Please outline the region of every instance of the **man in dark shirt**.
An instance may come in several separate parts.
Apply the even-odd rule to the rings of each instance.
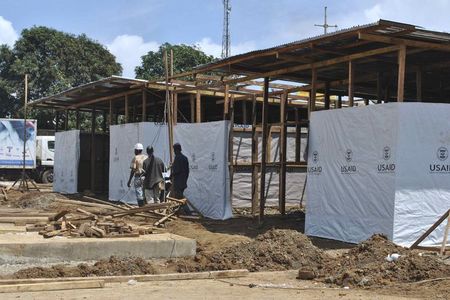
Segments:
[[[173,144],[173,148],[175,155],[171,170],[172,188],[171,196],[175,198],[180,199],[184,198],[183,192],[187,187],[187,182],[189,174],[189,165],[188,158],[181,153],[182,149],[180,143]]]
[[[143,163],[143,168],[145,172],[144,186],[145,192],[145,197],[147,202],[149,203],[153,202],[156,203],[160,202],[160,192],[163,187],[164,183],[163,174],[165,168],[164,164],[160,158],[154,156],[154,148],[148,145],[147,150],[148,157]]]

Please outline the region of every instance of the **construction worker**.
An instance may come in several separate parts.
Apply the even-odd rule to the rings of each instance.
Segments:
[[[165,167],[163,161],[159,158],[154,155],[154,148],[148,145],[147,150],[148,158],[144,161],[143,166],[145,173],[144,186],[145,196],[147,203],[153,202],[158,203],[159,201],[161,189],[163,189],[164,181],[163,174]]]
[[[171,196],[177,199],[181,199],[184,198],[183,192],[187,187],[187,182],[189,174],[189,165],[188,158],[181,153],[182,149],[180,143],[175,143],[173,146],[173,151],[174,149],[175,157],[171,169],[171,175],[172,185]]]
[[[138,205],[141,207],[145,205],[145,202],[143,186],[143,178],[144,173],[143,164],[146,159],[147,159],[147,155],[142,153],[143,149],[143,145],[141,143],[137,143],[134,148],[134,152],[135,156],[133,158],[131,162],[130,169],[131,169],[129,179],[127,185],[129,187],[131,187],[131,182],[134,176],[134,184],[136,195]]]

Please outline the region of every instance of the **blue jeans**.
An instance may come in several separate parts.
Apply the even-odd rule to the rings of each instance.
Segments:
[[[144,198],[143,179],[139,176],[135,176],[134,179],[134,184],[136,195],[137,201],[143,201],[144,199]]]

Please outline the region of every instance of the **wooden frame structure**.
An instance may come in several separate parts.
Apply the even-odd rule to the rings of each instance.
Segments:
[[[310,114],[316,110],[386,103],[392,101],[450,102],[450,34],[422,29],[410,24],[381,20],[375,23],[355,27],[271,48],[238,55],[197,67],[189,72],[168,76],[165,80],[148,82],[114,77],[101,81],[98,88],[91,89],[88,96],[76,89],[36,101],[30,105],[57,109],[56,123],[58,128],[60,114],[74,108],[77,114],[92,107],[109,115],[109,125],[120,122],[157,121],[162,119],[165,89],[170,93],[169,101],[172,113],[169,117],[174,122],[200,122],[220,120],[230,120],[232,124],[252,125],[251,129],[234,127],[230,135],[230,142],[235,131],[249,131],[252,135],[252,196],[252,211],[263,221],[265,205],[265,175],[267,167],[276,168],[280,173],[279,208],[281,213],[285,213],[286,167],[306,168],[306,164],[300,157],[300,137],[303,129],[308,127]],[[267,161],[267,143],[273,130],[280,132],[281,149],[279,162]],[[295,162],[286,162],[286,135],[289,127],[296,131]],[[233,160],[230,152],[230,174],[238,166]],[[257,134],[262,134],[262,149],[258,149]],[[262,160],[258,161],[258,150],[262,153]],[[99,92],[93,96],[93,90]]]

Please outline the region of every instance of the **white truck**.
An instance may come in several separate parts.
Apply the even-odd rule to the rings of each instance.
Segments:
[[[36,166],[33,176],[36,181],[44,183],[52,183],[53,181],[54,152],[55,146],[55,136],[37,136],[36,141]]]

